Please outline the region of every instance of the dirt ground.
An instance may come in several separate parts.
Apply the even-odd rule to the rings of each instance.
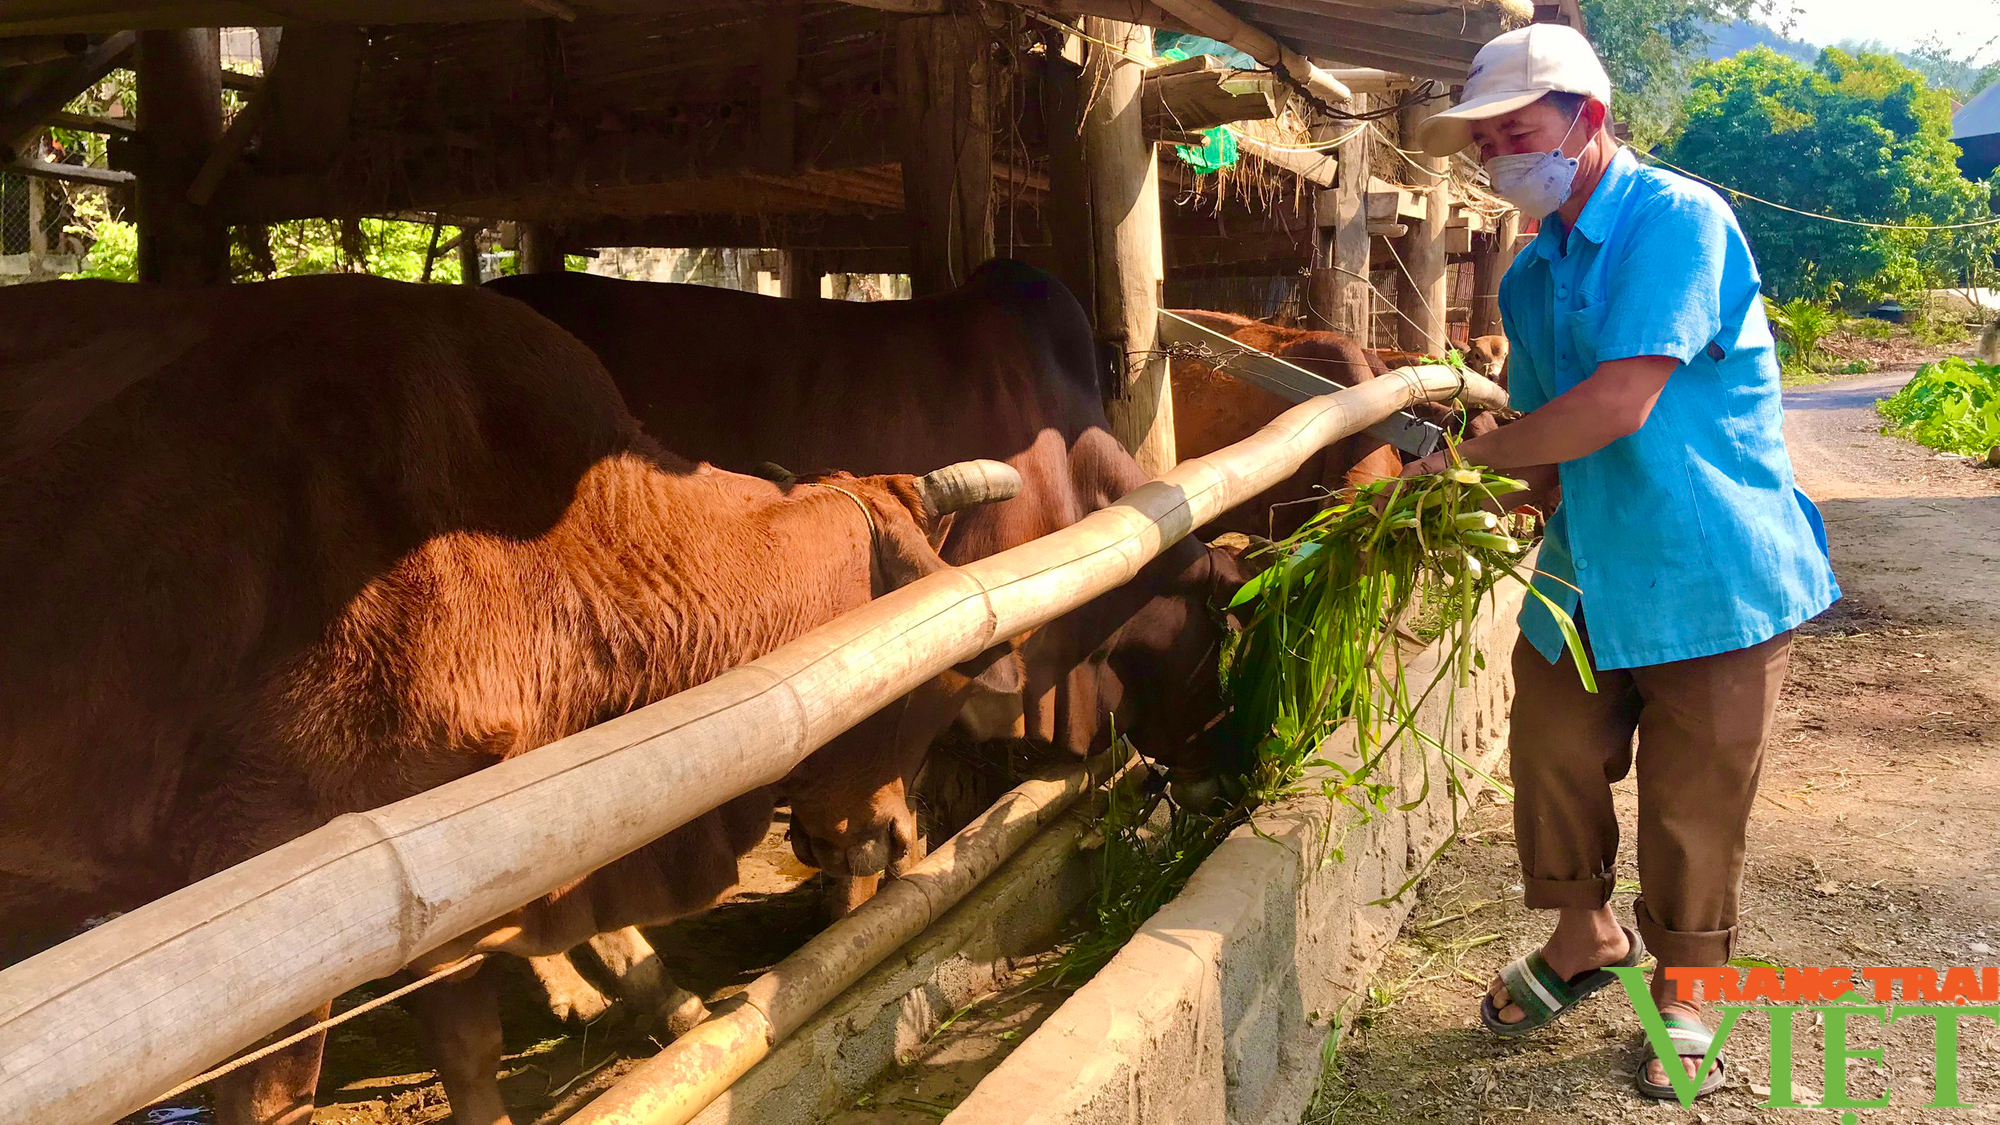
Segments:
[[[1799,633],[1751,829],[1738,956],[1782,965],[1989,965],[2000,963],[2000,624],[2000,473],[1882,435],[1871,403],[1898,388],[1913,372],[1906,368],[1794,390],[1786,395],[1786,433],[1801,486],[1821,505],[1844,599]],[[1645,1102],[1632,1091],[1638,1022],[1615,988],[1524,1042],[1501,1042],[1479,1029],[1478,996],[1502,963],[1539,945],[1551,921],[1521,909],[1509,806],[1490,800],[1419,892],[1420,901],[1307,1122],[1583,1122],[1689,1120],[1703,1123],[1842,1120],[1830,1109],[1768,1109],[1768,1022],[1747,1016],[1728,1042],[1729,1084],[1691,1110]],[[1960,1070],[1963,1099],[1978,1109],[1932,1109],[1931,1022],[1911,1020],[1890,1031],[1858,1021],[1851,1046],[1886,1045],[1887,1076],[1872,1061],[1849,1062],[1850,1096],[1875,1097],[1890,1083],[1892,1106],[1859,1111],[1864,1123],[2000,1121],[2000,1029],[1967,1021]],[[1811,1104],[1822,1086],[1819,1033],[1801,1028],[1796,1059],[1799,1101]],[[1616,906],[1628,922],[1637,868],[1627,839]],[[1619,792],[1629,830],[1634,791],[1629,780]]]

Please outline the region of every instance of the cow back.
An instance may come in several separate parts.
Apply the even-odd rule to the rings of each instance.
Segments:
[[[203,801],[232,767],[222,756],[269,677],[319,638],[353,598],[424,541],[459,530],[527,540],[551,528],[589,466],[639,440],[635,425],[592,355],[564,333],[494,296],[342,275],[194,291],[88,282],[18,286],[0,306],[0,619],[0,681],[0,913],[24,878],[78,894],[115,883],[136,902],[180,881],[210,811]]]

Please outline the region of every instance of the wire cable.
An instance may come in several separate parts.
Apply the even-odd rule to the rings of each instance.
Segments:
[[[1805,217],[1838,224],[1874,229],[1917,231],[1945,231],[1983,228],[2000,225],[2000,216],[1969,222],[1950,224],[1907,224],[1878,222],[1850,219],[1807,211],[1762,198],[1707,178],[1663,159],[1651,153],[1642,153],[1634,149],[1635,154],[1648,161],[1660,165],[1708,185],[1732,197],[1745,199],[1776,209]]]

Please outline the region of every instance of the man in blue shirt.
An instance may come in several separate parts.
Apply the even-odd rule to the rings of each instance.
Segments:
[[[1482,1005],[1485,1024],[1499,1035],[1526,1034],[1612,980],[1603,967],[1638,962],[1641,938],[1661,966],[1724,966],[1733,949],[1747,822],[1793,629],[1838,598],[1817,510],[1797,489],[1783,441],[1780,383],[1756,265],[1729,206],[1704,185],[1639,163],[1606,129],[1611,85],[1587,40],[1565,25],[1536,25],[1500,36],[1479,51],[1458,105],[1423,122],[1416,142],[1438,156],[1476,144],[1495,190],[1542,224],[1502,281],[1499,303],[1510,351],[1509,394],[1524,418],[1458,447],[1458,457],[1527,479],[1535,506],[1552,511],[1535,584],[1581,625],[1599,691],[1585,692],[1549,610],[1532,598],[1522,613],[1510,745],[1526,906],[1558,910],[1556,929],[1542,949],[1507,966]],[[1637,764],[1639,788],[1637,936],[1611,912],[1619,829],[1610,791]],[[1656,971],[1652,989],[1690,1074],[1712,1040],[1699,1010]],[[1672,1099],[1661,1060],[1650,1058],[1638,1077],[1642,1093]],[[1439,471],[1443,453],[1413,464],[1405,475]],[[1702,1092],[1721,1083],[1718,1064]]]

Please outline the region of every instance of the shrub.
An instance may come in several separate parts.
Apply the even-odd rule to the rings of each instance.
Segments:
[[[1890,422],[1887,431],[1944,452],[1977,456],[2000,444],[2000,367],[1954,357],[1924,366],[1900,392],[1876,404],[1879,412]]]
[[[1813,368],[1821,341],[1840,326],[1841,316],[1832,308],[1802,297],[1789,300],[1778,306],[1766,299],[1769,317],[1782,336],[1796,362],[1808,369]]]

